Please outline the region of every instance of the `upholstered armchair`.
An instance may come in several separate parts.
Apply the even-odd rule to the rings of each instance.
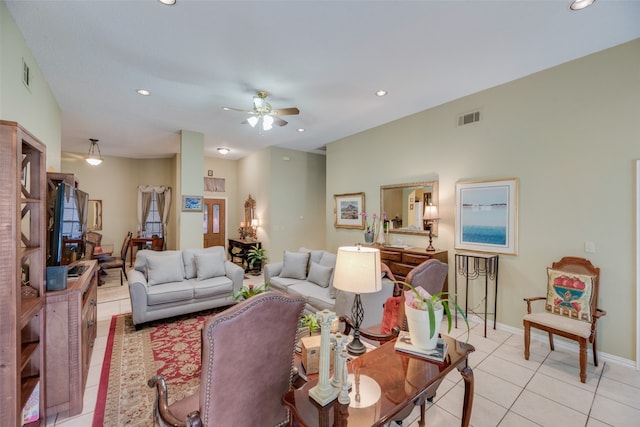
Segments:
[[[167,386],[163,376],[154,376],[149,381],[149,386],[156,389],[157,400],[155,410],[156,426],[274,426],[289,423],[289,413],[281,404],[281,396],[290,389],[293,381],[295,344],[297,325],[305,304],[305,298],[288,296],[279,292],[272,291],[254,296],[216,315],[206,322],[202,331],[202,368],[199,388],[195,393],[169,405]]]
[[[406,323],[404,293],[400,292],[399,296],[388,298],[385,305],[382,324],[360,330],[360,337],[382,343],[392,340],[398,336],[400,331],[408,330]],[[406,277],[406,282],[415,287],[421,287],[432,295],[442,291],[448,272],[448,264],[435,259],[430,259],[413,268]],[[419,406],[421,413],[419,423],[420,427],[425,425],[425,400],[432,400],[435,396],[438,387],[441,381],[434,384],[419,398],[414,401],[414,405]],[[410,414],[413,407],[410,405],[398,413],[392,420],[400,423]],[[353,326],[351,319],[345,316],[340,318],[345,324],[345,334],[349,334]],[[398,283],[401,291],[402,291],[402,284]]]
[[[547,269],[547,295],[523,299],[527,304],[527,314],[523,317],[524,335],[524,356],[527,361],[530,355],[530,329],[535,328],[548,333],[550,348],[554,350],[553,335],[558,335],[578,342],[580,347],[579,357],[580,361],[580,379],[582,383],[586,383],[587,343],[592,343],[594,364],[597,367],[596,327],[598,319],[607,314],[605,311],[597,307],[600,269],[593,266],[589,260],[576,257],[564,257]],[[532,312],[532,301],[545,301],[545,311]]]

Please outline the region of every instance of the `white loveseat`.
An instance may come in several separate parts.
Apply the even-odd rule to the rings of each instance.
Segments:
[[[298,252],[284,251],[283,262],[270,263],[265,266],[264,271],[265,283],[269,283],[271,289],[291,294],[302,295],[307,299],[305,313],[315,313],[324,309],[328,309],[335,312],[337,316],[347,315],[351,317],[351,310],[355,294],[333,289],[333,273],[337,258],[336,254],[323,250],[312,250],[301,247]],[[366,327],[381,323],[384,302],[393,295],[394,283],[385,277],[382,281],[382,290],[378,292],[369,294],[360,294],[364,310],[364,316],[362,327]]]
[[[227,260],[225,248],[219,246],[202,249],[188,249],[181,251],[160,251],[142,250],[137,252],[134,268],[127,275],[132,307],[133,323],[138,327],[146,322],[233,304],[233,294],[242,287],[244,275],[244,269]]]

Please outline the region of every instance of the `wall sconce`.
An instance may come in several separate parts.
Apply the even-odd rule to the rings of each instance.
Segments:
[[[433,223],[439,220],[438,211],[438,207],[430,204],[425,206],[424,214],[423,217],[425,224],[429,231],[429,245],[426,250],[429,251],[436,251],[432,244],[432,233]]]

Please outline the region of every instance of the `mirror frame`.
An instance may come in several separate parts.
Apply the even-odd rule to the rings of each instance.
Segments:
[[[428,181],[386,185],[380,186],[380,211],[384,213],[384,190],[399,189],[431,186],[432,189],[431,194],[431,201],[432,205],[439,207],[438,180],[434,181]],[[419,231],[415,230],[402,230],[393,228],[395,229],[389,229],[389,233],[411,235],[429,236],[429,230],[423,230]],[[434,221],[432,227],[432,236],[438,236],[438,221]]]
[[[91,199],[88,201],[87,224],[87,231],[102,231],[102,200]],[[93,221],[92,214],[92,206],[95,219]]]

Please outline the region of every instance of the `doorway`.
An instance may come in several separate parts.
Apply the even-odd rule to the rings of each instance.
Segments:
[[[226,199],[216,199],[204,198],[203,244],[204,248],[215,246],[220,246],[225,247],[226,237]]]

